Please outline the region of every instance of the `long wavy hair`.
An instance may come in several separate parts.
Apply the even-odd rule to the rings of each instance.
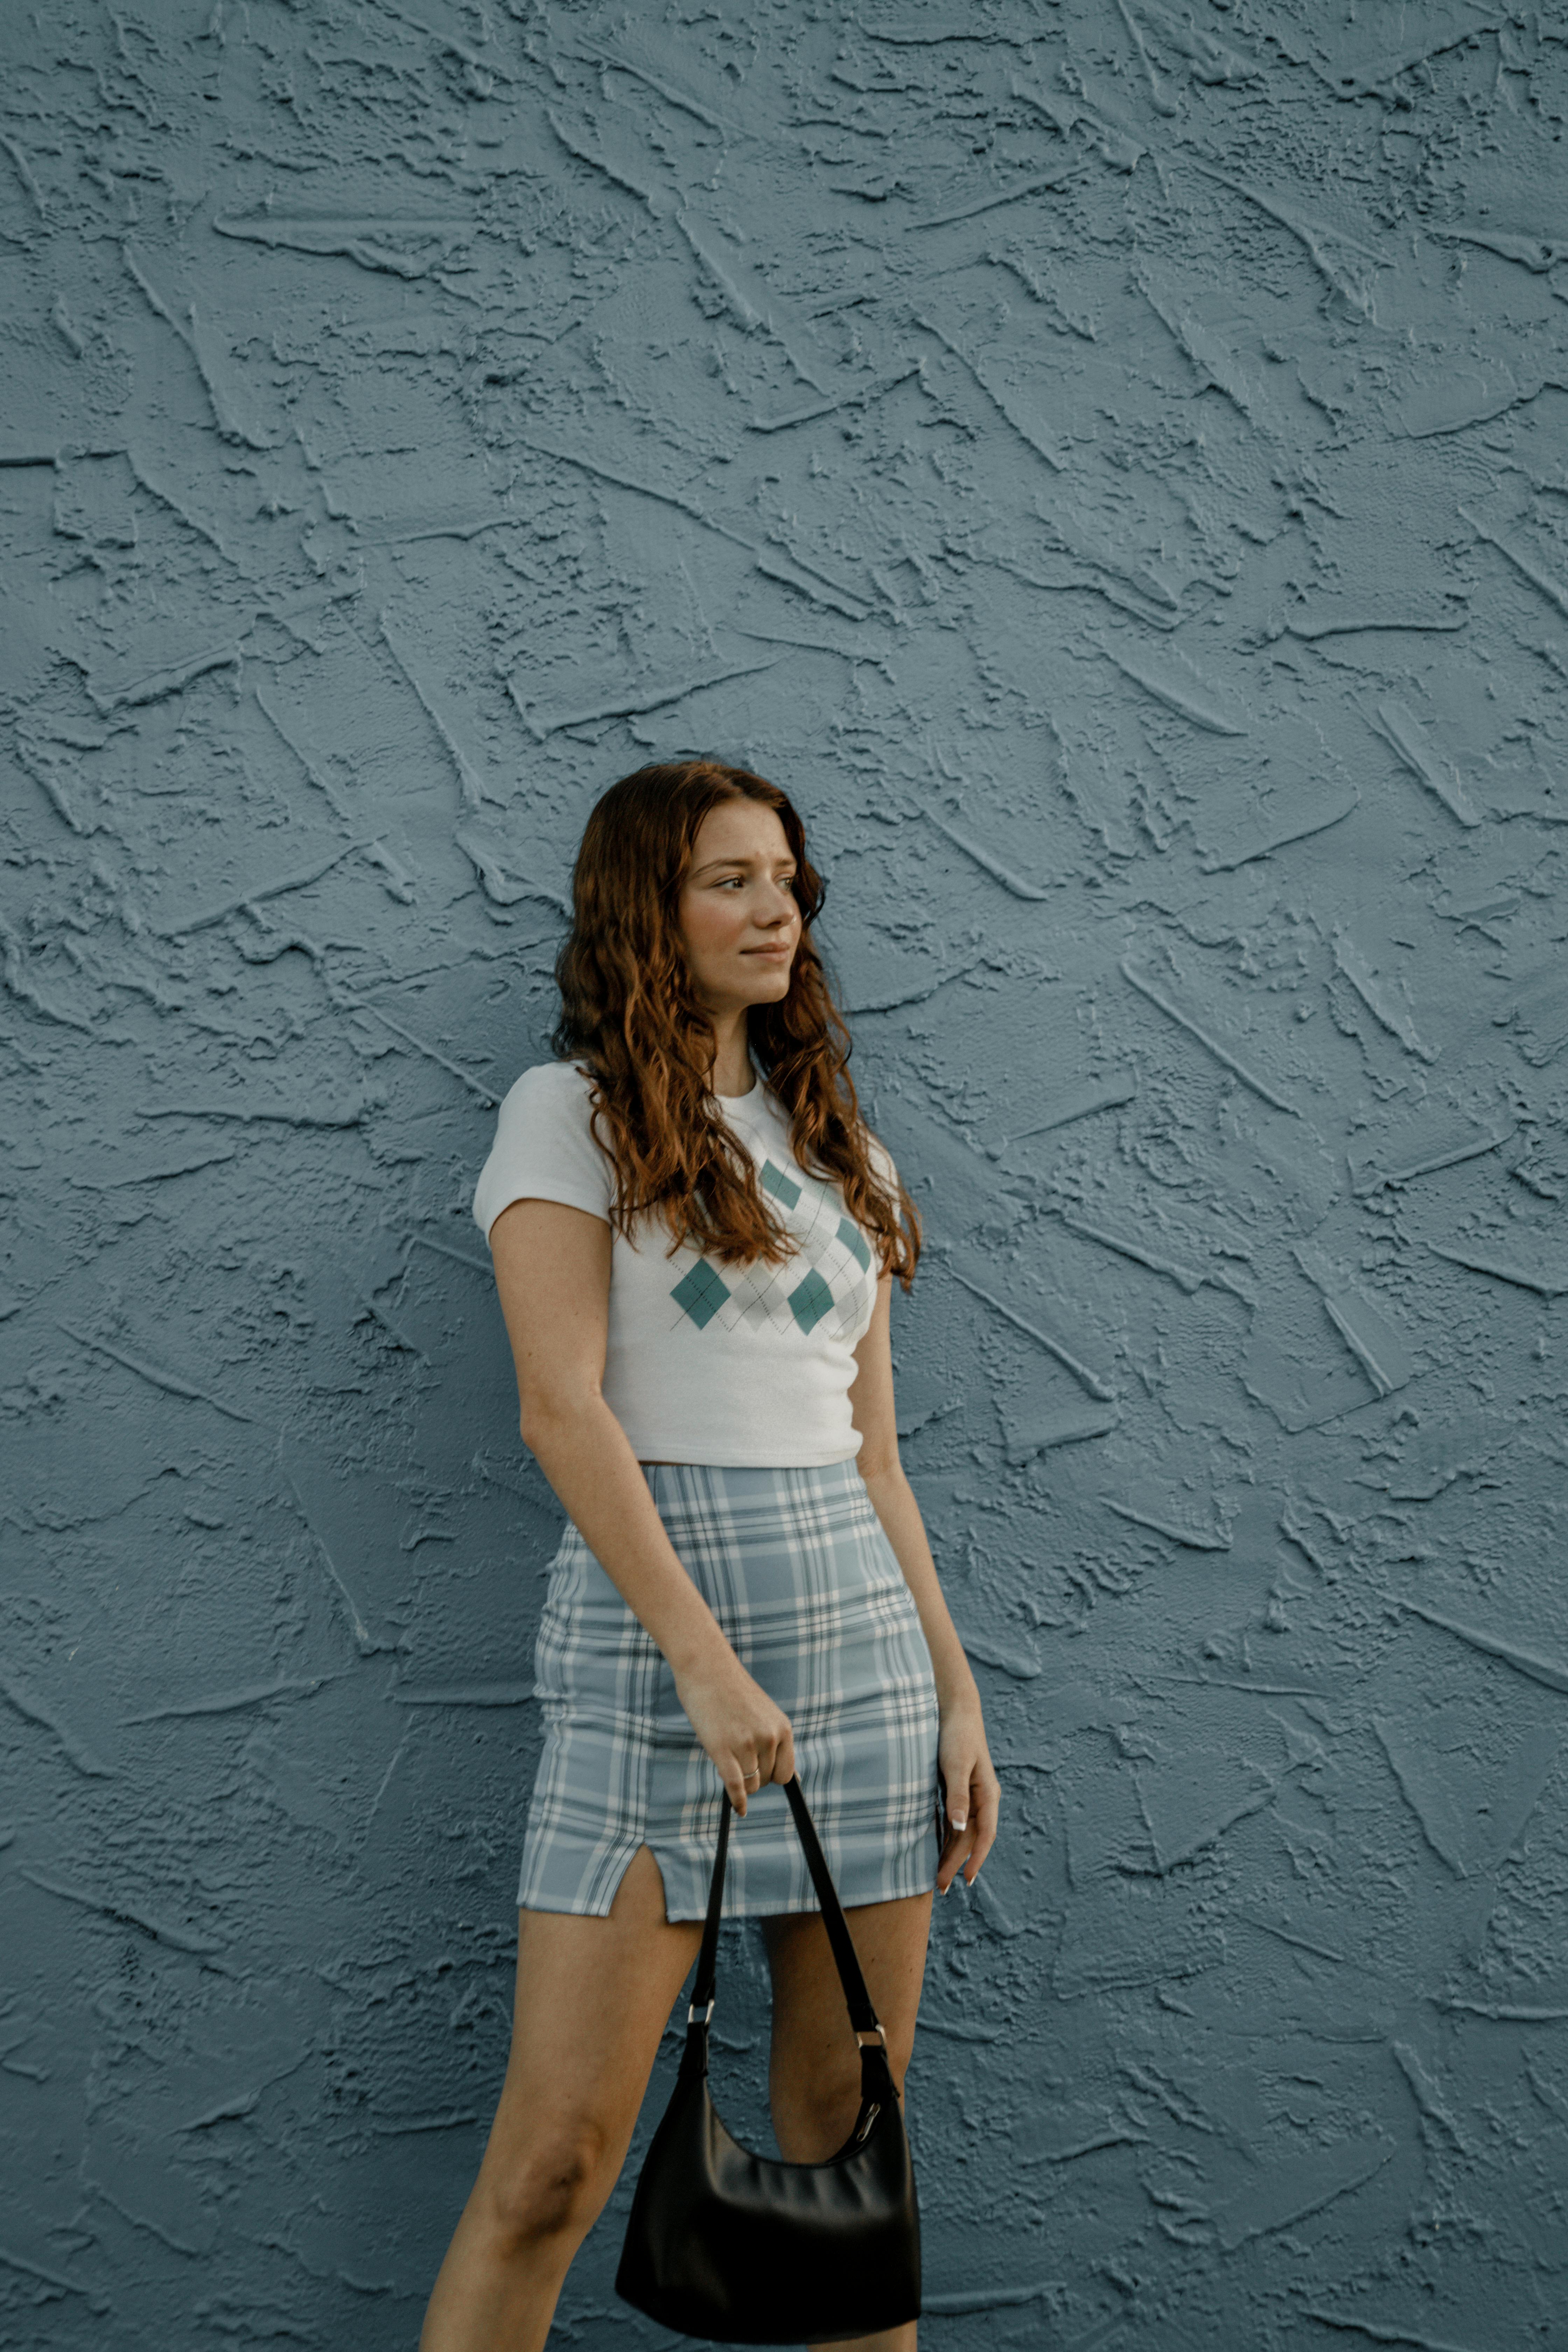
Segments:
[[[710,1015],[697,997],[679,924],[679,904],[701,822],[725,801],[750,799],[776,814],[796,865],[793,886],[803,925],[784,998],[749,1008],[750,1048],[787,1118],[797,1162],[839,1186],[847,1213],[870,1236],[881,1265],[909,1288],[921,1248],[918,1217],[903,1186],[879,1171],[847,1067],[851,1045],[811,935],[826,887],[806,855],[804,824],[783,790],[747,770],[701,759],[646,766],[610,787],[590,813],[574,870],[572,928],[556,961],[562,1008],[551,1042],[556,1055],[581,1064],[592,1077],[592,1132],[616,1175],[614,1225],[629,1238],[638,1219],[654,1213],[668,1226],[671,1251],[687,1241],[721,1263],[786,1261],[795,1246],[760,1191],[754,1161],[727,1126],[710,1082],[717,1039]]]

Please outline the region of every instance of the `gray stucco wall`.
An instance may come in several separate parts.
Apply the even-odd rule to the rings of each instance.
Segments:
[[[68,4],[5,13],[4,267],[3,1486],[0,2341],[18,2347],[407,2346],[495,2095],[507,2042],[514,1877],[536,1744],[529,1649],[558,1514],[518,1444],[508,1354],[468,1202],[500,1093],[541,1054],[568,857],[591,797],[640,759],[701,746],[754,761],[799,796],[833,884],[826,921],[873,1115],[919,1192],[931,1246],[897,1332],[908,1461],[987,1696],[1009,1812],[980,1894],[940,1907],[913,2095],[935,2346],[1494,2347],[1563,2343],[1568,2148],[1568,1608],[1563,1580],[1568,599],[1568,37],[1544,9],[1238,0],[675,7]],[[561,2339],[595,2347],[656,2340],[609,2293],[624,2191],[567,2288]],[[762,2002],[754,1946],[731,1969],[735,2114],[755,2118]]]

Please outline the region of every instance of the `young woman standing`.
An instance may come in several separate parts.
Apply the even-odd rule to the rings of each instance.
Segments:
[[[571,2259],[616,2182],[670,2008],[696,1954],[724,1788],[735,1807],[725,1915],[763,1916],[774,1991],[769,2097],[785,2159],[822,2161],[844,2144],[859,2105],[859,2058],[787,1805],[758,1792],[799,1770],[901,2084],[912,2046],[933,1891],[975,1876],[994,1837],[998,1798],[978,1696],[897,1451],[889,1339],[890,1283],[912,1276],[919,1244],[913,1212],[892,1163],[858,1117],[844,1032],[809,931],[825,893],[785,794],[752,772],[704,761],[647,767],[611,788],[590,814],[574,876],[574,926],[559,961],[558,1061],[527,1071],[506,1097],[476,1199],[516,1360],[522,1433],[571,1518],[552,1570],[535,1655],[547,1732],[523,1853],[514,2039],[496,2122],[427,2309],[421,2352],[539,2352]],[[865,2340],[881,2352],[910,2352],[914,2326]]]

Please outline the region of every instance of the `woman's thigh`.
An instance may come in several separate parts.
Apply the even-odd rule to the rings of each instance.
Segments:
[[[859,2057],[842,1989],[820,1913],[773,1916],[764,1925],[773,1997],[769,2094],[781,2151],[790,2161],[817,2162],[837,2152],[853,2126],[859,2102]],[[876,2013],[885,2031],[890,2069],[901,2090],[910,2061],[926,1959],[932,1897],[926,1895],[847,1909],[851,1935]]]
[[[510,2204],[522,2180],[539,2167],[575,2161],[591,2165],[606,2196],[621,2167],[671,2007],[695,1957],[701,1927],[666,1921],[663,1885],[655,1857],[645,1845],[628,1865],[608,1916],[598,1918],[527,1911],[521,1913],[513,2037],[506,2077],[480,2170],[479,2185]]]

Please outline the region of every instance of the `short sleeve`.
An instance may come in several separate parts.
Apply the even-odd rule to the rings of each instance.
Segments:
[[[501,1212],[518,1200],[531,1198],[563,1203],[609,1221],[613,1201],[613,1173],[591,1132],[589,1080],[581,1070],[566,1063],[548,1063],[526,1071],[510,1088],[500,1107],[494,1140],[476,1189],[472,1212],[486,1237]]]

